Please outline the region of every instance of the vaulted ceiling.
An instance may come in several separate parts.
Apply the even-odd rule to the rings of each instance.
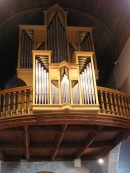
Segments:
[[[17,65],[18,45],[18,37],[19,31],[18,24],[44,24],[44,20],[43,11],[48,8],[53,4],[57,3],[67,11],[68,11],[68,25],[79,26],[90,26],[94,27],[93,32],[94,41],[96,53],[99,72],[99,76],[100,78],[98,82],[99,85],[104,85],[113,67],[114,63],[118,58],[130,34],[130,0],[92,0],[94,1],[86,0],[32,0],[24,0],[20,1],[16,0],[0,0],[0,82],[1,88],[16,72]]]

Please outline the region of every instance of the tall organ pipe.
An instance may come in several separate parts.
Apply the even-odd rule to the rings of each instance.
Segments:
[[[67,52],[66,37],[66,33],[59,18],[58,14],[56,14],[53,18],[48,27],[48,36],[47,40],[48,44],[46,45],[48,45],[48,49],[51,49],[52,51],[52,62],[60,62],[64,60],[67,60]]]
[[[20,62],[20,67],[23,68],[24,54],[24,32],[22,32],[21,46],[21,55],[20,59],[21,58],[20,60],[21,64]]]
[[[95,104],[96,102],[95,91],[94,86],[93,75],[92,70],[92,66],[91,62],[88,62],[85,66],[82,72],[81,74],[80,72],[80,82],[81,86],[82,98],[82,104]]]
[[[35,87],[36,85],[35,89],[36,87],[35,92],[36,92],[35,97],[36,95],[35,103],[38,104],[49,104],[49,84],[48,73],[45,67],[44,66],[44,65],[40,58],[36,58],[35,65]]]
[[[38,82],[38,66],[39,62],[38,64],[38,59],[37,58],[35,62],[36,64],[35,63],[36,69],[35,80],[36,92],[35,90],[36,94],[36,104],[38,104],[38,99],[39,93],[38,89],[39,91]]]
[[[21,55],[20,60],[20,67],[23,68],[31,68],[32,66],[32,56],[31,52],[33,48],[33,42],[32,40],[25,31],[22,31],[21,47],[21,52],[20,57]]]

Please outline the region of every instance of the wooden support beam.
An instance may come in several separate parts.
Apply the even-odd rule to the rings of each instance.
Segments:
[[[30,157],[30,151],[29,147],[30,143],[29,131],[27,126],[25,126],[24,130],[25,128],[25,148],[26,148],[25,152],[26,160],[29,161]]]
[[[111,142],[94,142],[88,147],[91,148],[109,148],[113,147],[113,143]]]
[[[97,133],[90,133],[87,137],[85,143],[84,148],[82,148],[76,153],[75,158],[80,158],[84,153],[87,148],[93,143],[96,138],[101,132],[103,128],[104,127],[99,127],[99,132]]]
[[[82,148],[76,153],[75,158],[80,158],[83,154],[86,149],[91,145],[96,138],[98,134],[99,133],[90,133],[87,137],[87,139],[85,143],[84,148]]]
[[[63,128],[62,132],[59,137],[59,138],[56,143],[56,149],[53,154],[52,156],[52,160],[53,162],[55,158],[57,153],[60,146],[65,133],[66,129],[67,129],[67,125],[66,124]]]
[[[34,149],[56,149],[56,148],[55,144],[51,143],[53,144],[49,143],[46,143],[42,144],[33,144],[28,147],[33,150]],[[112,142],[96,142],[92,143],[89,147],[90,148],[109,148],[114,146]],[[5,144],[7,145],[3,144],[5,145],[0,145],[0,149],[3,150],[1,149],[15,150],[13,149],[18,150],[25,149],[25,146],[21,144]],[[80,148],[84,148],[84,145],[80,142],[76,143],[62,143],[60,146],[60,148],[65,149]]]

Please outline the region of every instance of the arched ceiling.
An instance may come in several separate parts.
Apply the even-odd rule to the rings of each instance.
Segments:
[[[1,88],[16,72],[17,63],[18,45],[18,35],[19,31],[18,24],[44,24],[43,10],[48,8],[53,4],[57,3],[67,11],[68,11],[68,25],[77,26],[90,26],[94,27],[93,32],[94,41],[96,54],[100,80],[97,82],[101,85],[104,85],[113,67],[114,63],[117,59],[121,52],[127,40],[130,35],[130,0],[92,0],[94,1],[86,0],[32,0],[24,0],[20,1],[16,0],[0,0],[0,75],[0,82]]]

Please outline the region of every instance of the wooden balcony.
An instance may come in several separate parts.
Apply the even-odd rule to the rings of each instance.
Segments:
[[[32,87],[24,86],[0,91],[0,140],[1,138],[0,150],[2,159],[6,161],[18,161],[21,159],[27,159],[28,161],[51,160],[72,160],[76,158],[80,158],[84,160],[96,159],[99,157],[103,157],[115,146],[122,140],[127,137],[130,133],[130,96],[122,92],[115,90],[107,88],[101,87],[97,87],[98,91],[98,95],[100,108],[98,113],[94,114],[84,113],[70,113],[66,111],[65,112],[57,113],[41,112],[37,113],[33,112],[32,105]]]
[[[21,116],[30,115],[30,114],[33,115],[32,106],[32,87],[24,86],[23,87],[19,87],[10,89],[5,89],[7,90],[0,91],[0,117],[1,119],[6,118]],[[108,88],[102,87],[97,87],[98,91],[98,94],[100,109],[98,113],[98,115],[104,116],[105,115],[112,117],[119,118],[126,120],[129,120],[130,118],[130,96],[122,92]]]

